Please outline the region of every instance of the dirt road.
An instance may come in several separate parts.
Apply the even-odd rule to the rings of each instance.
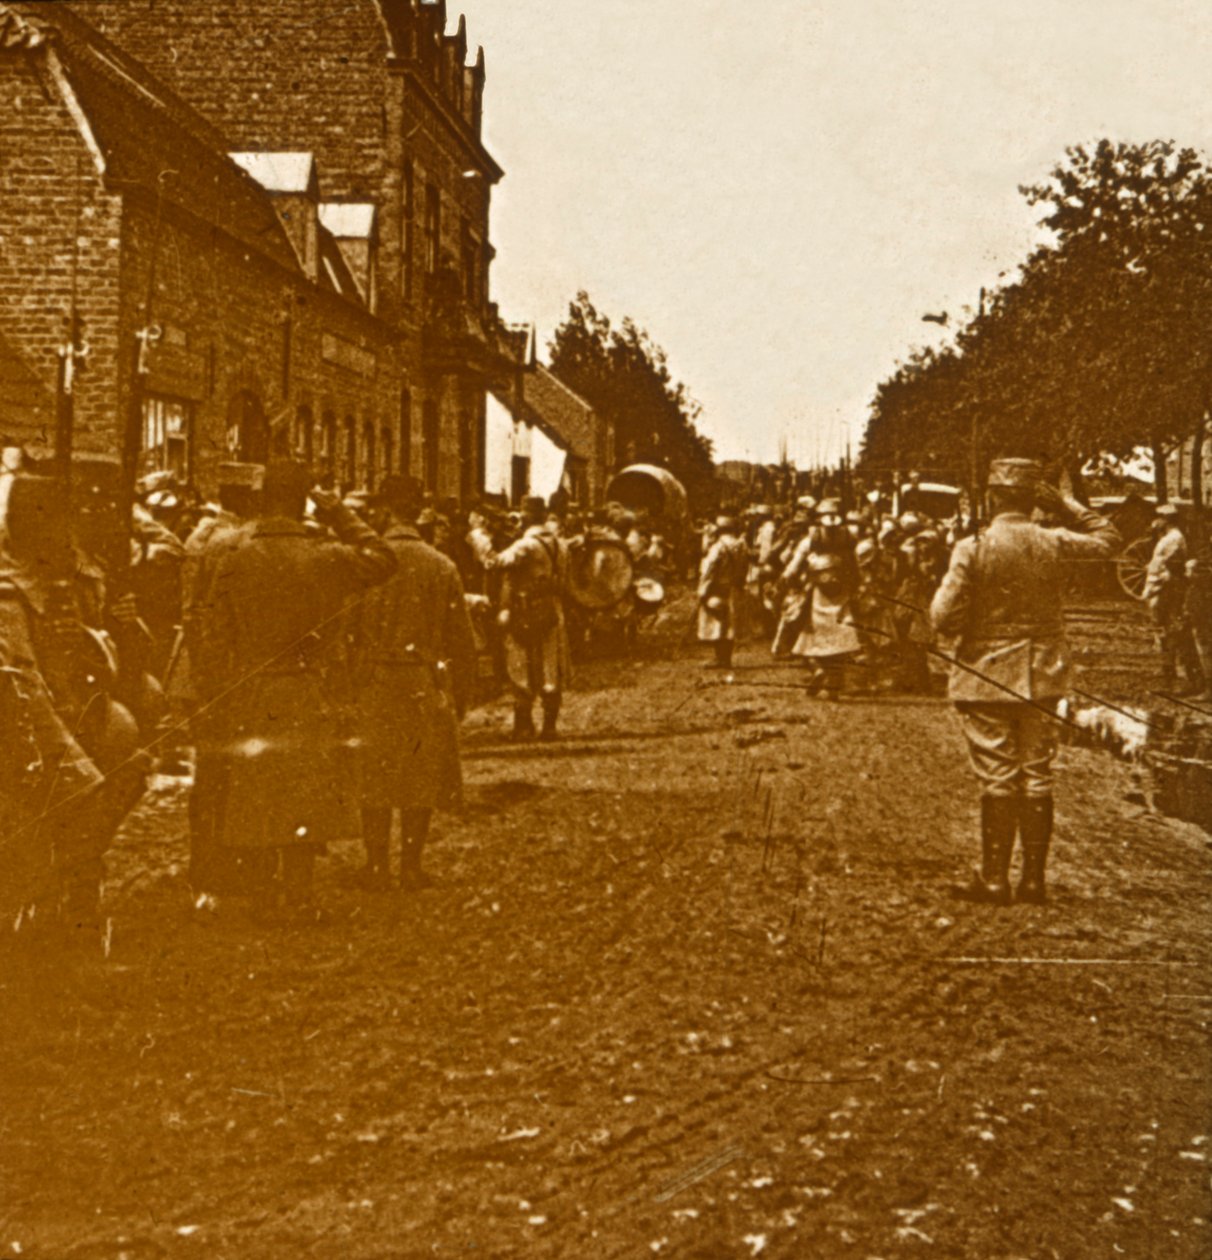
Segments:
[[[683,656],[583,669],[560,745],[515,747],[505,741],[500,707],[476,714],[467,726],[468,813],[442,821],[431,864],[441,886],[411,900],[356,892],[357,842],[335,847],[321,876],[335,924],[317,932],[257,930],[237,904],[201,920],[189,910],[182,786],[169,780],[133,822],[111,866],[112,953],[108,963],[8,967],[0,1044],[0,1255],[49,1258],[534,1256],[539,1257],[962,1257],[966,1260],[1203,1260],[1212,1253],[1212,1116],[1208,1029],[1212,1008],[1212,859],[1206,834],[1148,813],[1130,768],[1093,751],[1064,750],[1051,907],[990,912],[947,898],[974,855],[975,800],[950,712],[941,701],[811,701],[798,689],[802,676],[751,650],[726,677]]]

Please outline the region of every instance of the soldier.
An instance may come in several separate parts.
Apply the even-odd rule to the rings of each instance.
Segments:
[[[714,658],[710,664],[716,668],[731,668],[749,565],[748,549],[741,537],[736,519],[723,514],[716,521],[717,535],[702,561],[698,589],[698,639],[713,644]]]
[[[563,692],[572,671],[562,596],[566,586],[567,558],[561,543],[545,528],[545,505],[541,498],[526,498],[523,515],[524,533],[497,557],[496,566],[503,574],[500,621],[505,633],[506,665],[514,696],[514,739],[522,740],[535,737],[533,706],[536,696],[540,698],[543,712],[542,739],[555,740]]]
[[[302,465],[283,462],[269,465],[265,473],[262,514],[216,562],[207,606],[200,610],[195,671],[201,700],[209,706],[208,752],[225,759],[223,800],[215,824],[215,844],[243,850],[272,851],[279,855],[287,921],[304,924],[318,921],[312,889],[315,856],[343,826],[355,801],[347,798],[354,765],[345,720],[349,698],[337,649],[348,599],[391,577],[397,564],[392,550],[329,491],[311,490],[318,520],[336,533],[335,541],[303,523],[311,477]],[[258,891],[258,911],[273,917],[279,908],[276,890],[271,883]]]
[[[371,592],[351,617],[363,765],[361,796],[363,835],[368,859],[363,878],[370,889],[384,889],[390,884],[390,841],[393,810],[400,812],[402,842],[399,886],[415,892],[431,884],[420,863],[434,808],[457,807],[462,792],[457,727],[471,699],[476,665],[474,637],[464,598],[463,586],[455,563],[422,540],[414,524],[422,505],[422,485],[415,477],[388,476],[372,500],[373,519],[397,559],[397,573],[391,581]]]
[[[196,753],[193,788],[189,797],[190,849],[190,880],[199,907],[214,908],[213,896],[254,892],[256,883],[270,878],[268,851],[245,851],[237,858],[233,851],[219,848],[216,828],[228,759],[218,751],[219,741],[211,736],[211,708],[197,706],[198,697],[191,674],[191,662],[206,655],[198,640],[212,602],[212,584],[218,560],[235,548],[258,514],[264,475],[262,464],[223,463],[218,471],[220,513],[202,519],[186,541],[182,601],[182,632],[167,686],[171,698],[189,712]]]
[[[964,897],[1003,906],[1013,900],[1008,876],[1016,831],[1023,842],[1022,874],[1017,901],[1041,905],[1045,899],[1045,868],[1053,827],[1052,763],[1056,748],[1054,709],[1066,689],[1068,666],[1063,620],[1064,563],[1068,560],[1110,557],[1120,542],[1116,529],[1105,519],[1042,481],[1042,465],[1030,459],[999,459],[989,467],[988,494],[992,522],[985,534],[958,542],[930,612],[936,631],[957,641],[949,693],[959,712],[973,768],[981,786],[982,863]],[[1035,505],[1058,514],[1070,527],[1049,530],[1029,518]]]
[[[1186,616],[1188,544],[1174,504],[1162,504],[1156,510],[1155,527],[1158,537],[1148,566],[1144,596],[1153,614],[1157,643],[1162,659],[1162,681],[1164,687],[1173,688],[1177,683],[1177,665],[1181,663],[1186,679],[1186,686],[1182,694],[1195,694],[1201,690],[1201,672],[1191,627]]]
[[[102,637],[82,625],[72,576],[75,564],[66,497],[58,479],[20,475],[9,482],[0,586],[0,812],[4,820],[4,853],[0,868],[0,900],[7,924],[28,925],[31,911],[61,922],[75,941],[96,943],[104,852],[117,825],[143,786],[130,715],[97,688],[111,670],[112,654]]]

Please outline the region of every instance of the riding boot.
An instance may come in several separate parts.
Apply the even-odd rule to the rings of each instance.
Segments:
[[[363,887],[372,891],[386,889],[390,878],[390,856],[391,810],[386,808],[362,808],[362,831],[367,860],[359,878]]]
[[[423,870],[421,858],[429,831],[433,811],[426,809],[408,809],[401,812],[402,853],[400,875],[400,884],[403,891],[417,892],[433,886],[434,880]]]
[[[557,739],[557,726],[561,705],[561,697],[557,694],[544,694],[542,701],[543,718],[541,736],[541,740],[550,741]]]
[[[1023,849],[1022,875],[1017,889],[1016,900],[1021,903],[1039,905],[1046,903],[1045,871],[1053,827],[1053,799],[1049,797],[1024,797],[1020,807],[1020,826]]]
[[[973,873],[972,883],[960,894],[966,899],[986,904],[1009,905],[1012,899],[1009,877],[1009,869],[1018,819],[1018,797],[983,795],[981,799],[981,824],[982,858],[980,870]]]
[[[531,704],[529,701],[515,701],[514,713],[513,739],[519,742],[533,739],[536,734]]]
[[[313,886],[316,851],[309,845],[292,845],[284,848],[282,854],[282,876],[288,922],[298,926],[312,926],[318,924],[324,919],[315,904]]]

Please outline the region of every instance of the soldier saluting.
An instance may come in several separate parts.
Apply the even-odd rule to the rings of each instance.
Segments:
[[[1008,875],[1016,834],[1022,839],[1023,856],[1017,901],[1042,905],[1045,899],[1044,875],[1053,826],[1052,762],[1056,752],[1055,707],[1067,687],[1068,660],[1063,621],[1064,562],[1111,557],[1121,539],[1108,520],[1042,481],[1043,466],[1035,460],[1011,458],[992,462],[987,485],[992,521],[984,534],[959,541],[931,608],[932,621],[939,634],[957,641],[949,693],[959,712],[973,769],[981,786],[982,865],[964,895],[973,900],[1006,906],[1013,899]],[[1062,528],[1048,528],[1030,519],[1036,506],[1067,522]]]

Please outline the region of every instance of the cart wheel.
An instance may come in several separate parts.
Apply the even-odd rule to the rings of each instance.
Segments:
[[[1116,560],[1116,575],[1122,589],[1133,599],[1143,600],[1147,576],[1147,568],[1153,552],[1153,540],[1147,536],[1130,543]]]

